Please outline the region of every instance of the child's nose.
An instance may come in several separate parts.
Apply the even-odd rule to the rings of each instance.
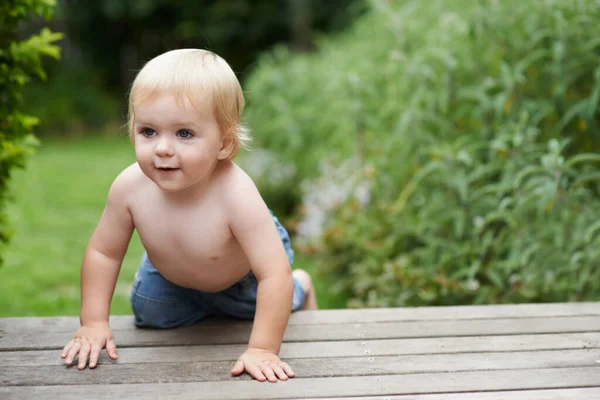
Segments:
[[[158,156],[168,156],[173,155],[173,145],[170,139],[169,139],[166,135],[158,139],[155,149],[155,151]]]

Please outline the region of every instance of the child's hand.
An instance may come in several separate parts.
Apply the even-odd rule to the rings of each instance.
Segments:
[[[291,368],[287,363],[281,361],[277,355],[266,350],[254,348],[248,348],[239,358],[233,369],[231,370],[231,374],[235,376],[239,375],[245,370],[254,378],[259,381],[263,382],[267,379],[274,384],[279,379],[284,381],[295,376],[295,374]]]
[[[99,325],[89,326],[82,326],[76,333],[73,338],[64,348],[60,356],[65,359],[65,364],[71,365],[75,357],[79,354],[78,363],[78,367],[80,370],[86,367],[88,356],[90,360],[89,364],[90,368],[94,368],[97,363],[99,355],[102,349],[106,348],[107,353],[111,359],[115,360],[118,358],[117,351],[112,332],[107,322]]]

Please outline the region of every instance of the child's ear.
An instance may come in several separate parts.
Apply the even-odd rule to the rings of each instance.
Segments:
[[[218,159],[223,160],[228,159],[234,151],[235,147],[235,142],[233,133],[229,132],[223,136],[221,144],[221,148],[218,154]]]

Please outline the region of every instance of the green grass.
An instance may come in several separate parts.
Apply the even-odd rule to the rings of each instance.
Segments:
[[[11,185],[11,190],[14,200],[6,206],[10,225],[15,232],[10,244],[2,249],[5,261],[0,271],[0,317],[21,316],[78,315],[80,304],[79,282],[81,261],[88,241],[102,212],[110,184],[122,169],[135,161],[133,149],[126,137],[87,136],[82,138],[44,139],[36,155],[30,159],[26,170],[18,170],[14,172]],[[135,233],[123,264],[111,306],[111,314],[131,314],[128,298],[131,282],[144,249]],[[315,284],[321,308],[340,308],[344,306],[344,300],[333,296],[328,289],[329,282],[320,278]],[[311,259],[297,255],[295,267],[306,269],[314,278],[315,272]]]

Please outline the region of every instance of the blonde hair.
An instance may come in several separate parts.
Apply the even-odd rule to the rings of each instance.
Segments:
[[[225,139],[230,141],[231,151],[227,159],[232,160],[242,147],[247,149],[251,139],[249,132],[241,123],[241,117],[244,106],[244,97],[239,81],[226,61],[216,54],[209,51],[198,49],[180,49],[164,53],[150,60],[139,72],[132,84],[129,97],[129,114],[128,118],[129,136],[133,141],[133,128],[135,120],[134,105],[139,104],[155,96],[167,93],[176,95],[180,100],[188,99],[192,105],[197,104],[196,99],[208,100],[208,104],[212,104],[214,116]]]

